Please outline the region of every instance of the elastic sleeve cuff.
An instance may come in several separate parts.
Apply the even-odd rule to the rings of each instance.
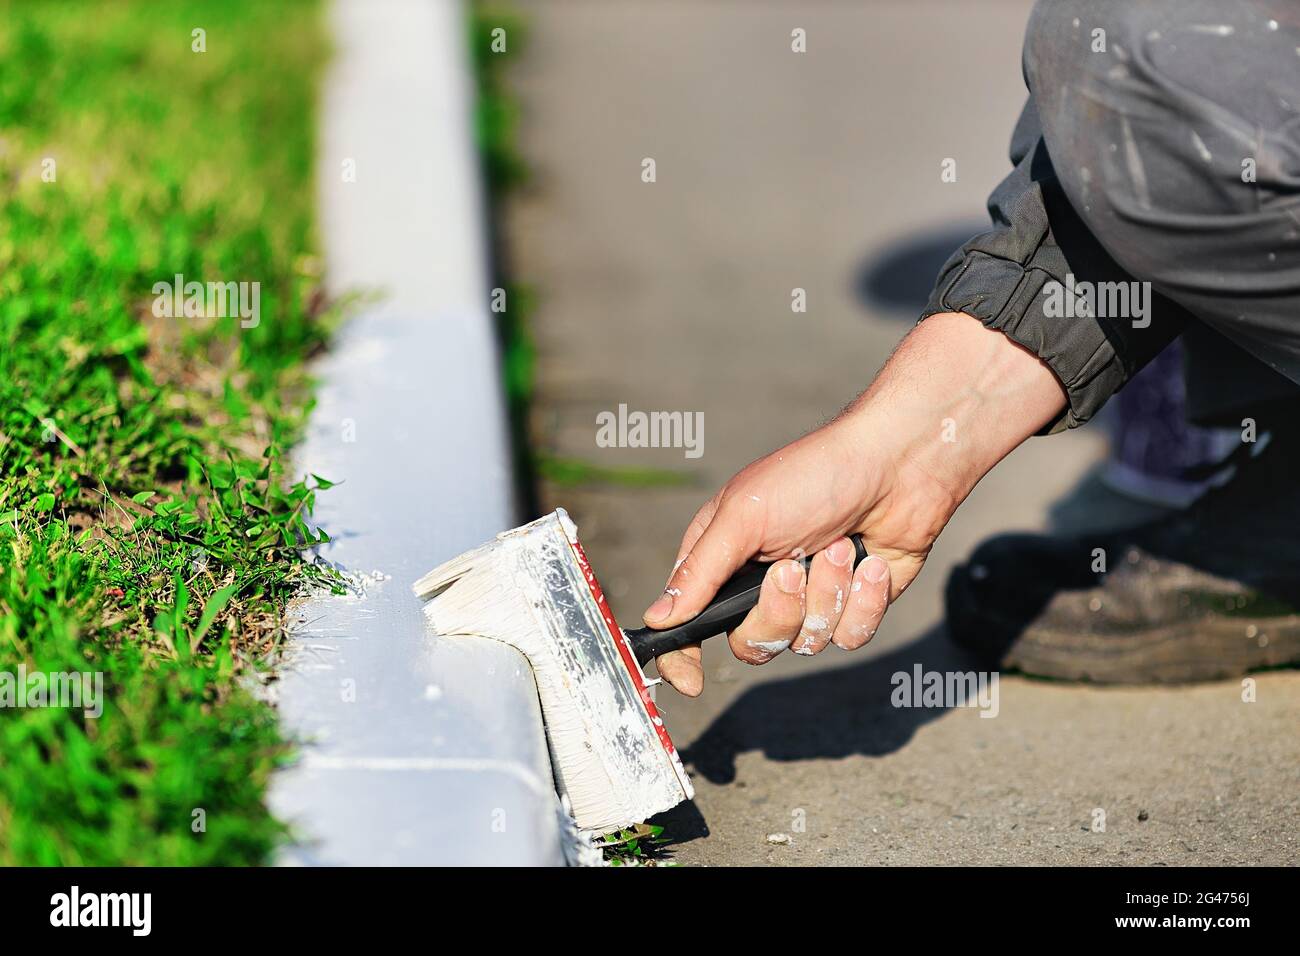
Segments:
[[[1061,416],[1043,429],[1040,434],[1054,433],[1086,423],[1128,378],[1128,373],[1100,319],[1089,317],[1066,317],[1046,314],[1051,300],[1053,310],[1064,298],[1063,292],[1054,296],[1043,293],[1061,264],[1051,271],[1032,260],[1025,265],[966,246],[945,263],[920,320],[945,311],[964,313],[980,320],[985,327],[998,330],[1043,360],[1055,374],[1067,392],[1068,406]],[[1040,252],[1056,249],[1040,246]]]

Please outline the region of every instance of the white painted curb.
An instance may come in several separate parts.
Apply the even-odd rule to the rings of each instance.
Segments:
[[[463,12],[457,0],[336,0],[330,13],[336,51],[323,105],[318,177],[325,255],[333,292],[382,289],[382,301],[350,322],[321,366],[318,399],[299,458],[300,468],[343,483],[319,496],[315,519],[334,539],[322,555],[350,571],[369,575],[359,595],[311,598],[294,617],[305,620],[276,693],[287,733],[310,741],[297,765],[275,776],[271,807],[306,839],[283,853],[280,862],[318,864],[558,864],[564,861],[553,782],[531,670],[516,650],[489,640],[432,638],[409,584],[439,563],[518,523],[512,500],[512,475],[498,360],[489,312],[483,203],[471,123],[472,87]],[[349,161],[356,181],[344,180]]]

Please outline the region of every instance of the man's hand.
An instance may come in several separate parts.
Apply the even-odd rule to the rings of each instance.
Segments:
[[[658,628],[673,626],[698,614],[730,576],[751,557],[772,561],[756,607],[730,636],[730,646],[738,660],[762,664],[788,648],[805,655],[817,654],[831,642],[848,651],[862,646],[874,636],[887,607],[917,576],[938,534],[978,480],[1015,446],[1049,422],[1063,409],[1066,395],[1052,372],[1034,355],[968,316],[950,313],[930,317],[909,335],[868,390],[836,420],[744,468],[698,511],[685,532],[665,593],[645,612],[645,623]],[[660,674],[681,693],[697,697],[704,685],[698,644],[659,658]],[[853,548],[846,535],[861,532],[870,556],[851,571]],[[809,574],[796,559],[814,554]]]

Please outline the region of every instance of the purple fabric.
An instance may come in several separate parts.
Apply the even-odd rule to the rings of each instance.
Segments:
[[[1218,463],[1225,451],[1224,430],[1198,427],[1187,423],[1181,342],[1175,341],[1138,373],[1116,397],[1117,413],[1111,418],[1112,458],[1137,472],[1155,478],[1179,481],[1184,480],[1188,469]]]

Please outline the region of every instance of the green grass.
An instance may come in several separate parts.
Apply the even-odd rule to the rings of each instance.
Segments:
[[[319,574],[300,552],[315,536],[304,521],[317,486],[289,482],[286,449],[299,432],[309,402],[302,360],[324,346],[334,318],[319,295],[319,262],[313,255],[312,164],[316,84],[328,52],[317,2],[130,2],[0,3],[0,663],[0,671],[101,671],[105,706],[98,720],[65,708],[0,708],[0,864],[248,864],[262,862],[285,833],[264,807],[268,776],[287,753],[272,710],[249,690],[281,640],[286,600]],[[241,329],[239,319],[155,318],[151,286],[178,273],[188,280],[261,282],[261,324]],[[193,29],[206,29],[206,53],[191,51]],[[47,157],[55,160],[53,183],[41,178]]]
[[[538,474],[559,487],[578,487],[594,485],[610,485],[633,488],[686,486],[694,483],[696,477],[689,473],[656,468],[627,466],[615,467],[600,466],[581,459],[547,454],[537,454],[536,459]]]
[[[510,193],[528,181],[528,168],[517,146],[520,107],[507,82],[508,70],[527,42],[526,22],[511,4],[494,0],[475,0],[469,5],[468,39],[475,80],[475,132],[483,177],[487,188],[493,286],[505,291],[505,311],[494,312],[504,392],[506,397],[517,496],[525,511],[536,510],[536,463],[529,432],[529,418],[534,387],[536,352],[528,323],[536,304],[533,289],[512,279],[507,246],[500,233],[503,206]]]
[[[527,40],[527,27],[524,19],[510,3],[476,0],[471,6],[468,20],[470,52],[476,81],[475,120],[476,137],[489,193],[494,198],[500,198],[509,190],[525,183],[529,172],[516,144],[520,111],[519,104],[509,89],[506,74],[509,65],[524,48]]]

